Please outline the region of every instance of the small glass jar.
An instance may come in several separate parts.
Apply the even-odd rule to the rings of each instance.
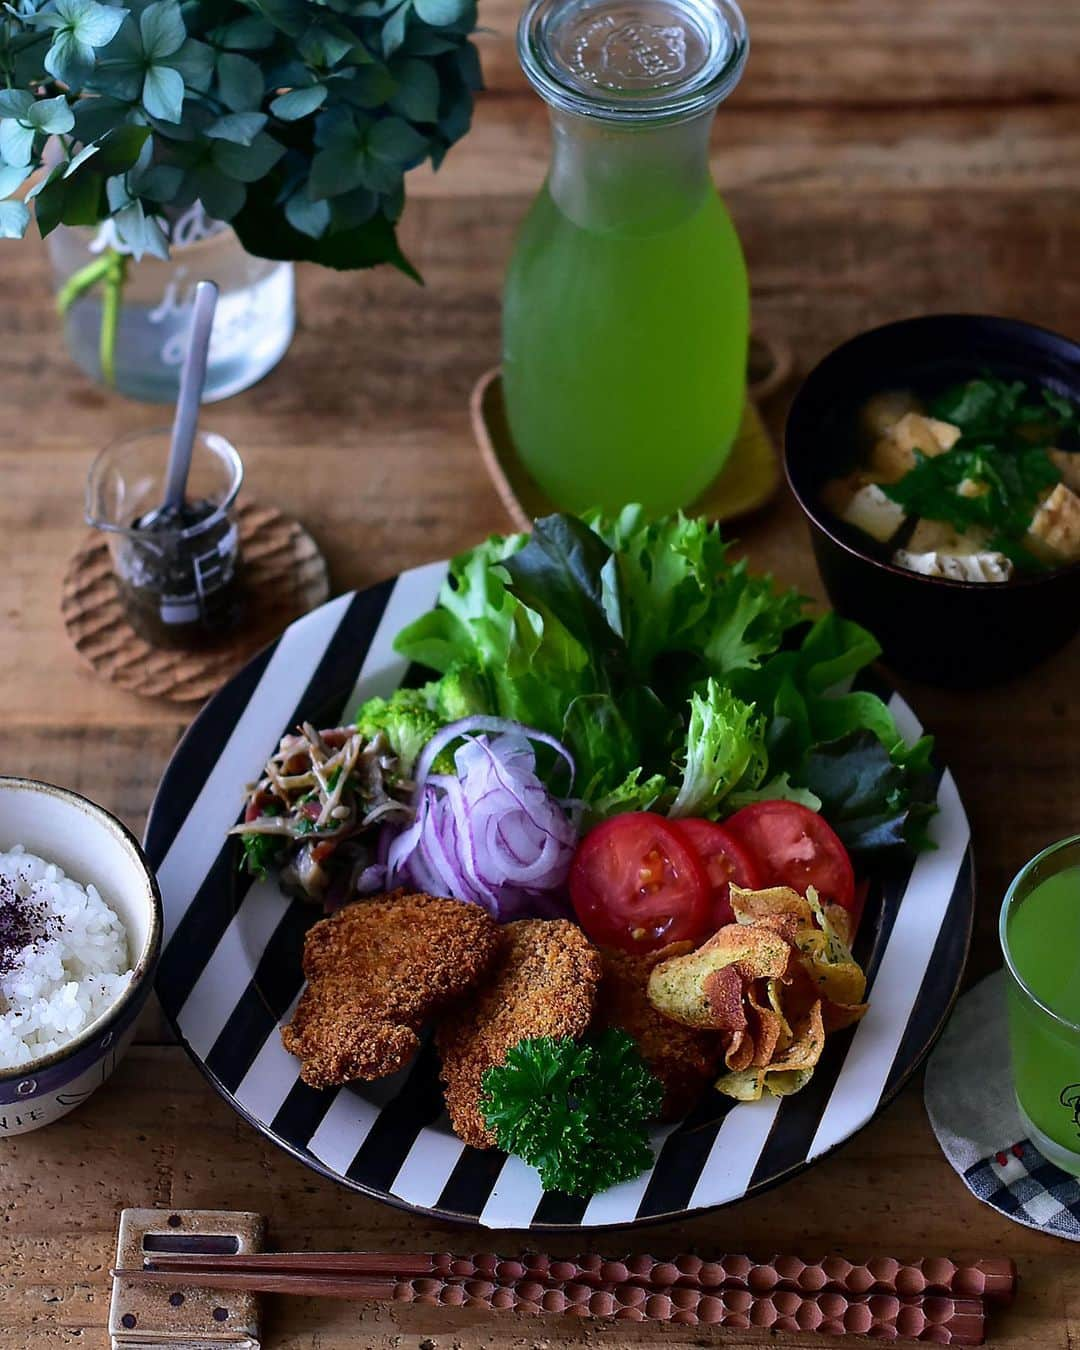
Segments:
[[[67,284],[111,250],[118,254],[124,270],[113,358],[115,388],[131,398],[151,402],[175,402],[190,324],[195,285],[202,279],[215,280],[220,291],[212,329],[203,402],[212,402],[234,395],[258,381],[280,361],[292,340],[295,326],[294,264],[255,257],[245,251],[234,231],[224,223],[208,218],[198,202],[170,221],[170,257],[165,261],[146,254],[139,261],[129,257],[109,220],[96,229],[59,226],[47,239],[58,295]],[[101,346],[106,304],[105,289],[99,282],[82,293],[64,310],[63,321],[68,348],[77,364],[95,381],[109,383],[103,373]]]
[[[162,510],[171,430],[162,428],[130,435],[108,446],[96,457],[87,479],[86,522],[107,533],[118,588],[128,617],[136,631],[154,645],[164,647],[199,647],[229,638],[243,618],[239,537],[234,507],[244,474],[237,450],[222,436],[206,432],[196,434],[184,508],[179,514]]]

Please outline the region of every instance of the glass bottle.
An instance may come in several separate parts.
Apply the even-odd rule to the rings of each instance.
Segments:
[[[502,384],[515,450],[542,489],[560,509],[615,508],[638,500],[654,515],[690,504],[721,470],[736,438],[744,406],[749,319],[748,283],[740,242],[709,174],[709,135],[716,108],[741,76],[748,49],[746,23],[732,0],[531,0],[518,29],[518,51],[525,73],[552,110],[553,154],[548,177],[520,232],[505,283]]]

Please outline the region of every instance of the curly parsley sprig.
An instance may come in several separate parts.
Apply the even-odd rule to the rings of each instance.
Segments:
[[[536,1168],[546,1190],[559,1190],[571,1195],[588,1196],[636,1176],[649,1167],[654,1160],[645,1125],[659,1113],[663,1087],[646,1067],[632,1039],[622,1030],[609,1029],[582,1044],[569,1037],[524,1039],[511,1049],[504,1064],[490,1068],[484,1073],[481,1105],[487,1125],[496,1134],[498,1146]]]

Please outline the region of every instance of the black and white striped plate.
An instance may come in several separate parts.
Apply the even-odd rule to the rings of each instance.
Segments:
[[[499,1228],[535,1229],[614,1225],[669,1218],[734,1201],[800,1170],[853,1134],[896,1092],[927,1052],[954,1001],[966,954],[974,908],[968,824],[951,774],[940,774],[934,851],[923,853],[906,870],[873,880],[856,948],[871,981],[869,1014],[855,1028],[833,1036],[809,1086],[795,1097],[736,1105],[712,1092],[684,1122],[655,1130],[656,1162],[650,1173],[585,1201],[542,1191],[535,1172],[515,1158],[465,1147],[454,1137],[442,1108],[434,1053],[427,1045],[410,1068],[383,1082],[317,1093],[303,1084],[277,1033],[300,993],[302,942],[314,912],[282,895],[273,881],[253,883],[238,872],[236,845],[225,833],[237,819],[245,784],[256,778],[283,731],[305,718],[326,726],[347,718],[362,699],[390,693],[407,675],[391,644],[400,627],[434,605],[447,565],[434,563],[372,588],[333,600],[295,623],[209,702],[180,744],[161,782],[147,828],[146,849],[161,881],[166,939],[156,988],[183,1043],[219,1091],[258,1129],[316,1170],[370,1195],[445,1218]],[[897,693],[889,704],[906,737],[921,734],[915,716]]]

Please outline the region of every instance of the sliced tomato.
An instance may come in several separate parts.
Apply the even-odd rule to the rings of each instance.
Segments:
[[[710,932],[710,883],[705,868],[692,847],[664,818],[652,813],[626,813],[602,823],[587,834],[577,849],[569,875],[570,896],[578,919],[586,934],[598,945],[645,953],[678,941],[698,941]]]
[[[759,889],[763,884],[761,868],[753,854],[725,826],[700,818],[675,819],[670,823],[697,853],[704,866],[710,882],[711,924],[713,931],[736,921],[730,902],[730,887],[732,883],[745,889]]]
[[[766,886],[783,885],[805,895],[807,888],[813,886],[822,900],[837,903],[850,910],[855,903],[855,878],[850,858],[840,839],[821,816],[800,803],[783,800],[753,802],[724,821],[724,827],[752,853],[760,865]]]

